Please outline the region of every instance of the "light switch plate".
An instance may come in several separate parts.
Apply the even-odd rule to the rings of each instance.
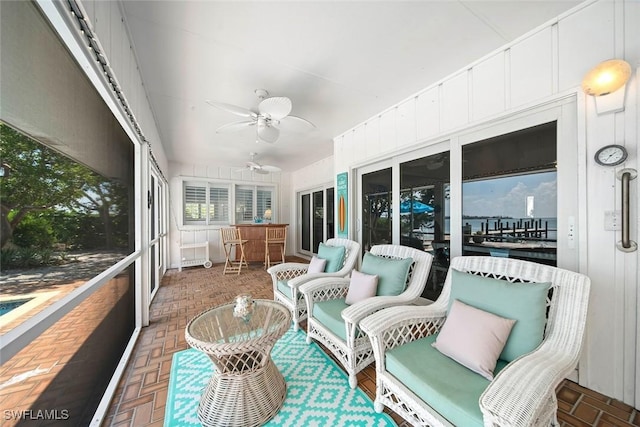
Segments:
[[[607,231],[616,231],[621,229],[621,211],[605,211],[604,229]]]
[[[567,226],[567,240],[568,248],[571,249],[575,249],[575,235],[576,231],[575,218],[574,216],[570,216],[568,217]]]

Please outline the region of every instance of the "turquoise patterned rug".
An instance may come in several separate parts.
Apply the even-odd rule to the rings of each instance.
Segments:
[[[397,426],[388,414],[379,414],[374,411],[372,400],[360,389],[350,390],[347,376],[341,368],[315,344],[306,345],[304,332],[290,329],[275,345],[272,351],[272,358],[286,380],[287,386],[287,394],[282,409],[265,426],[292,426],[372,427]],[[174,354],[171,368],[169,388],[164,423],[164,427],[183,427],[200,426],[196,412],[201,394],[213,371],[212,362],[202,353],[191,348]]]

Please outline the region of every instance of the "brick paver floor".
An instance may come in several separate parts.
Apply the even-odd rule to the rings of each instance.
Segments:
[[[168,388],[170,367],[173,353],[188,348],[184,335],[186,324],[193,316],[210,307],[232,301],[235,296],[242,293],[249,293],[255,298],[273,299],[271,278],[260,266],[256,265],[238,275],[222,275],[222,265],[215,265],[211,270],[198,267],[181,271],[172,270],[167,273],[151,306],[151,325],[144,329],[111,406],[105,425],[116,426],[162,426]],[[640,426],[640,413],[628,405],[582,387],[570,381],[564,381],[558,389],[559,416],[562,426]],[[375,368],[372,364],[358,375],[358,384],[373,400],[375,396]],[[409,426],[397,414],[390,413],[401,427]]]

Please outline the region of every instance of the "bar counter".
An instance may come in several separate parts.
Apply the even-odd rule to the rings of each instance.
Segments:
[[[288,224],[262,223],[252,223],[250,224],[236,224],[235,227],[240,230],[242,239],[248,241],[245,245],[245,255],[247,262],[264,262],[265,254],[265,244],[266,228],[288,227]],[[270,249],[270,256],[272,260],[280,260],[280,253],[278,248],[272,246]],[[236,253],[238,259],[240,253]]]

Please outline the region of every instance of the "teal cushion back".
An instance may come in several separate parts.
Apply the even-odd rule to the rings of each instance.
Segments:
[[[327,260],[325,267],[325,272],[330,273],[336,272],[340,270],[343,266],[346,249],[344,246],[332,246],[326,245],[321,242],[319,246],[318,251],[317,257],[323,259]]]
[[[488,380],[441,353],[431,345],[437,337],[433,335],[397,347],[389,351],[385,355],[386,370],[439,413],[451,423],[457,426],[483,426],[483,419],[479,404],[479,397],[489,384]],[[495,370],[496,374],[506,366],[506,362],[499,360]]]
[[[503,280],[466,273],[452,269],[450,305],[455,299],[467,304],[503,317],[516,320],[505,346],[499,358],[509,362],[522,355],[530,352],[537,348],[542,341],[546,322],[546,300],[551,283],[513,283]]]
[[[400,294],[405,290],[407,279],[413,259],[414,258],[397,259],[387,258],[366,252],[364,256],[360,272],[378,276],[378,281],[377,296],[396,296]]]
[[[277,289],[282,293],[292,300],[293,298],[293,292],[291,288],[288,285],[286,280],[278,280],[277,285]]]
[[[344,341],[346,341],[346,330],[341,313],[345,308],[350,307],[346,304],[344,299],[337,299],[333,300],[328,300],[314,303],[313,314],[314,319],[328,328],[333,333]]]

